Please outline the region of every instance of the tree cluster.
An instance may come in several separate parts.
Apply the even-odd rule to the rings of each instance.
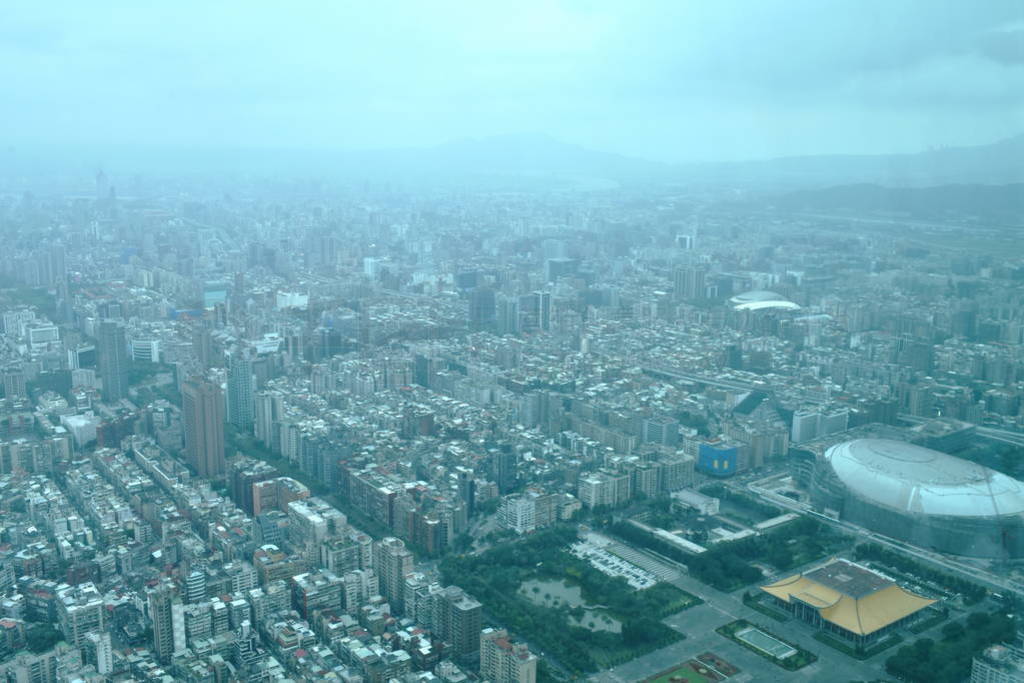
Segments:
[[[922,638],[907,646],[902,647],[886,661],[886,672],[902,680],[914,683],[959,683],[971,675],[972,659],[992,644],[1013,640],[1016,632],[1015,622],[1010,616],[1000,613],[975,612],[969,615],[965,624],[959,622],[948,624],[942,628],[942,639],[937,642],[929,638]]]
[[[856,546],[854,552],[856,560],[870,560],[884,564],[902,573],[914,575],[948,588],[963,595],[967,601],[972,603],[977,602],[984,598],[986,591],[984,587],[972,582],[920,563],[907,556],[873,543],[867,543]]]
[[[640,591],[631,588],[624,578],[606,575],[566,551],[567,546],[577,539],[571,527],[554,527],[530,535],[517,542],[497,546],[478,556],[447,556],[440,567],[444,584],[457,584],[480,601],[491,616],[530,642],[540,645],[554,656],[560,664],[578,674],[597,670],[616,653],[631,657],[677,640],[681,635],[657,619],[690,604],[692,597],[671,585],[662,584]],[[524,580],[543,577],[568,580],[580,586],[582,596],[590,604],[603,606],[622,623],[622,632],[594,631],[573,625],[569,618],[582,616],[583,608],[551,607],[534,604],[518,592]]]

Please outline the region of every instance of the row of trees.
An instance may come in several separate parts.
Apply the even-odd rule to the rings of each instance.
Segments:
[[[886,661],[886,671],[901,680],[913,683],[958,683],[970,677],[973,658],[991,645],[1012,640],[1017,632],[1014,619],[1003,613],[974,612],[968,616],[965,623],[957,622],[947,624],[942,630],[942,638],[937,642],[929,638],[922,638],[907,646],[902,647]]]
[[[910,557],[874,543],[864,543],[856,546],[854,553],[856,560],[867,560],[879,562],[905,574],[912,574],[950,589],[963,595],[968,603],[976,603],[985,597],[986,590],[983,586],[916,561]]]
[[[762,579],[762,573],[750,562],[761,562],[769,564],[782,572],[826,554],[830,546],[843,540],[834,531],[810,517],[802,517],[764,534],[735,541],[719,543],[700,554],[692,554],[627,522],[616,523],[611,528],[612,532],[630,542],[649,549],[686,565],[694,577],[720,590],[729,591]]]

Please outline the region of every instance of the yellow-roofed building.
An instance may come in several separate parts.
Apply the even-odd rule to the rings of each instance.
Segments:
[[[849,640],[858,647],[865,647],[891,631],[912,621],[921,611],[936,601],[915,594],[903,589],[892,580],[861,565],[842,559],[837,559],[809,572],[791,576],[761,588],[787,610],[805,621]]]

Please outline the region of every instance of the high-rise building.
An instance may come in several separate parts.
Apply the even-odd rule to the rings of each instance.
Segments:
[[[263,445],[273,449],[275,442],[275,432],[280,429],[276,424],[282,419],[285,413],[284,392],[271,390],[261,392],[256,396],[255,405],[255,436]]]
[[[254,421],[254,391],[253,368],[250,352],[245,348],[238,348],[231,354],[228,371],[228,414],[229,420],[239,431],[248,432],[252,430]]]
[[[413,556],[400,538],[387,537],[374,545],[374,567],[379,577],[381,593],[390,603],[393,613],[404,614],[404,584],[406,575],[413,571]]]
[[[468,324],[471,331],[491,330],[494,326],[496,321],[496,301],[494,291],[488,287],[476,287],[468,296]]]
[[[114,402],[120,400],[127,396],[129,385],[128,373],[130,364],[124,326],[119,321],[111,320],[105,320],[100,323],[98,338],[98,354],[99,368],[103,384],[104,397],[107,402]]]
[[[104,609],[102,596],[93,583],[87,582],[76,586],[66,587],[58,592],[57,607],[59,623],[66,641],[77,647],[81,647],[85,644],[87,634],[102,631],[104,627]]]
[[[482,612],[482,605],[457,586],[449,586],[436,594],[434,605],[434,632],[445,642],[450,643],[455,658],[468,658],[478,652],[480,645],[480,639]]]
[[[465,468],[459,468],[458,475],[458,488],[459,496],[465,506],[467,517],[472,518],[475,513],[475,490],[476,486],[474,476],[472,470]]]
[[[206,599],[207,586],[206,573],[198,569],[193,569],[188,575],[185,580],[185,597],[187,603],[192,604],[200,602]]]
[[[86,651],[89,652],[89,661],[94,664],[98,673],[105,676],[110,675],[113,671],[113,650],[110,632],[94,632],[87,635]]]
[[[480,669],[481,677],[494,683],[536,683],[537,658],[529,650],[525,644],[511,642],[506,631],[487,628],[480,633]]]
[[[357,614],[359,609],[363,605],[372,597],[381,593],[378,578],[373,569],[361,569],[347,572],[342,576],[344,611],[350,614]]]
[[[519,298],[510,296],[500,295],[496,302],[496,316],[497,332],[500,334],[517,334],[520,330],[520,305]]]
[[[184,609],[182,603],[173,586],[170,582],[165,581],[149,592],[148,600],[150,617],[153,627],[154,650],[157,660],[163,663],[168,663],[173,655],[182,652],[186,647]]]
[[[508,446],[503,446],[492,452],[492,473],[500,493],[503,495],[514,489],[518,481],[517,462],[517,454]]]
[[[313,622],[317,611],[329,611],[335,614],[340,614],[344,605],[344,587],[343,580],[331,571],[315,571],[294,576],[290,579],[292,590],[292,603],[295,610],[307,621]]]
[[[204,371],[215,365],[213,342],[212,336],[210,328],[205,325],[198,324],[193,328],[192,343],[193,352]]]
[[[536,528],[536,503],[534,498],[527,496],[510,496],[502,499],[498,518],[503,527],[513,530],[520,534],[532,531]]]
[[[536,313],[536,323],[538,330],[547,331],[551,330],[552,302],[551,293],[546,291],[538,291],[533,293],[533,306]]]
[[[229,493],[233,501],[244,511],[250,515],[258,514],[254,507],[254,484],[272,479],[277,476],[277,470],[264,462],[243,458],[233,461],[229,474]]]
[[[706,278],[707,270],[701,266],[688,266],[675,270],[674,275],[674,291],[676,298],[689,300],[706,298],[707,291]]]
[[[202,477],[211,478],[217,477],[225,473],[224,403],[220,386],[202,379],[195,379],[184,384],[182,392],[182,408],[186,459]]]

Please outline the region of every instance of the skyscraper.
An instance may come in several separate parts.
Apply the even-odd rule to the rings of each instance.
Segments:
[[[499,448],[492,451],[492,474],[497,485],[500,493],[504,495],[515,488],[518,482],[517,463],[517,455],[507,444],[502,444]]]
[[[478,287],[471,291],[468,298],[468,322],[470,331],[491,330],[494,326],[496,319],[496,311],[495,294],[493,290],[487,287]]]
[[[533,293],[533,307],[536,313],[536,323],[538,330],[547,331],[551,330],[552,302],[551,293],[546,291],[538,291]]]
[[[679,267],[674,273],[674,292],[677,299],[686,300],[702,299],[706,298],[706,282],[707,270],[702,266],[692,266]]]
[[[225,472],[224,409],[223,395],[219,386],[202,379],[196,379],[185,383],[182,392],[182,407],[186,457],[188,461],[202,477],[211,478],[217,477]]]
[[[173,655],[184,650],[185,646],[185,632],[184,611],[182,603],[173,586],[170,582],[166,581],[149,592],[148,600],[150,617],[153,625],[153,639],[156,658],[162,663],[168,663]]]
[[[458,468],[458,486],[459,496],[465,505],[467,517],[473,517],[475,513],[475,481],[473,472],[467,468]]]
[[[212,336],[210,328],[202,324],[194,325],[192,339],[193,351],[203,370],[206,370],[214,366],[214,353]]]
[[[248,348],[238,348],[231,354],[228,372],[228,412],[229,420],[239,431],[248,432],[252,430],[254,419],[254,403],[253,370],[251,356]]]
[[[105,320],[100,323],[98,345],[98,356],[100,373],[103,383],[104,399],[109,402],[119,401],[127,396],[129,384],[128,376],[129,364],[129,359],[124,327],[119,321],[111,320]]]

